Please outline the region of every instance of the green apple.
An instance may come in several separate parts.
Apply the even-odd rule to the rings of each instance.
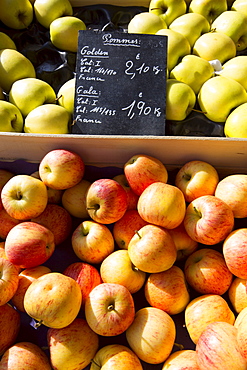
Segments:
[[[52,134],[68,134],[70,131],[70,124],[71,116],[66,109],[58,105],[54,104],[44,104],[33,109],[26,117],[24,121],[24,132],[27,133]]]
[[[247,82],[246,78],[247,72],[247,55],[239,55],[229,60],[222,65],[222,70],[217,73],[221,75],[226,77],[231,78],[239,82],[247,91]]]
[[[173,20],[182,15],[186,13],[187,7],[187,3],[183,0],[151,0],[149,6],[149,11],[153,13],[158,15],[166,22],[167,26],[169,26]]]
[[[59,105],[63,106],[72,116],[73,114],[74,110],[74,106],[75,86],[75,78],[72,78],[64,83],[60,88],[58,91],[57,96],[57,100]]]
[[[247,93],[243,86],[238,82],[232,79],[225,77],[219,75],[208,80],[203,84],[200,91],[198,95],[198,102],[201,109],[204,113],[207,118],[213,121],[218,122],[225,122],[227,118],[231,111],[243,103],[247,102]]]
[[[210,25],[208,21],[203,15],[196,13],[186,13],[177,18],[170,24],[169,29],[182,33],[188,40],[191,46],[192,48],[195,42],[202,34],[210,31]]]
[[[190,3],[188,11],[194,13],[198,13],[204,16],[208,21],[211,24],[214,20],[216,18],[224,11],[226,11],[228,7],[227,0],[216,0],[218,1],[212,0],[192,0]]]
[[[242,13],[246,15],[247,17],[247,2],[244,0],[237,0],[233,1],[233,2],[231,6],[231,10],[237,11]]]
[[[247,127],[246,123],[247,109],[247,103],[243,103],[234,109],[229,115],[226,120],[224,127],[224,133],[226,137],[239,138],[247,138]]]
[[[190,54],[183,57],[180,63],[179,63],[171,70],[170,74],[170,78],[178,80],[187,84],[192,88],[196,95],[197,95],[201,87],[204,83],[206,81],[210,78],[214,76],[214,69],[212,65],[206,60],[202,58],[195,55]]]
[[[8,27],[14,29],[24,29],[28,27],[32,23],[33,19],[33,7],[29,0],[0,0],[0,21]]]
[[[154,34],[159,30],[163,28],[167,28],[167,26],[166,22],[157,15],[153,13],[149,12],[142,12],[137,14],[130,20],[130,21],[128,25],[128,33],[152,34]]]
[[[232,58],[236,56],[236,46],[233,40],[227,35],[223,33],[219,32],[208,32],[200,36],[196,41],[192,49],[192,54],[199,56],[209,61],[218,60],[223,63]]]
[[[34,4],[33,5],[35,16],[37,20],[40,24],[46,28],[49,28],[52,21],[60,17],[68,15],[70,16],[73,15],[73,9],[71,4],[69,0],[35,0]]]
[[[181,34],[181,33],[174,31],[170,29],[162,29],[158,31],[157,31],[156,35],[160,35],[167,36],[167,67],[168,71],[171,71],[178,63],[180,59],[186,55],[190,54],[191,50],[191,48],[189,42],[186,37]]]
[[[25,56],[18,51],[13,49],[2,49],[0,52],[0,85],[5,92],[8,93],[13,83],[18,80],[23,78],[30,77],[36,77],[36,72],[34,67],[31,61]]]
[[[10,90],[9,95],[9,101],[18,107],[24,117],[35,108],[43,104],[50,103],[56,103],[56,94],[54,90],[51,85],[44,81],[37,78],[24,78],[14,82]]]
[[[3,132],[22,132],[23,130],[23,118],[21,113],[17,107],[13,104],[9,102],[4,100],[0,100],[0,131]]]
[[[214,21],[211,26],[211,29],[217,32],[221,32],[231,37],[234,42],[236,46],[237,51],[243,51],[247,46],[247,15],[237,11],[232,10],[228,10],[220,14]]]
[[[55,47],[59,49],[76,53],[78,48],[78,34],[79,30],[86,30],[86,25],[82,20],[77,17],[73,16],[63,16],[58,18],[51,22],[50,27],[50,38],[52,43]]]
[[[16,44],[15,43],[10,36],[3,32],[0,32],[0,50],[3,49],[13,49],[17,50]]]
[[[181,121],[185,119],[190,113],[194,107],[196,102],[196,96],[194,92],[190,86],[185,83],[178,81],[175,79],[167,79],[167,85],[166,90],[167,88],[166,103],[166,119],[171,120]]]

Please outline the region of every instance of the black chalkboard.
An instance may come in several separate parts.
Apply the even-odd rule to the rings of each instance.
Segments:
[[[135,34],[113,31],[113,32],[87,30],[79,32],[76,68],[76,81],[74,119],[72,127],[72,133],[79,134],[102,135],[154,135],[161,136],[165,134],[166,73],[167,59],[167,37],[158,35]]]

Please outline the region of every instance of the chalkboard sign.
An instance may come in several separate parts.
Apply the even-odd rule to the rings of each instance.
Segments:
[[[161,136],[165,134],[166,73],[167,59],[167,37],[158,35],[136,34],[131,34],[114,31],[113,32],[84,30],[86,31],[79,31],[79,35],[76,67],[76,80],[74,122],[72,126],[72,133],[79,134],[102,135],[156,135]]]

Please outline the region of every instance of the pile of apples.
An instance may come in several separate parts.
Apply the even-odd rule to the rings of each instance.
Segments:
[[[247,293],[246,289],[247,269],[247,228],[238,223],[247,219],[247,174],[231,174],[220,177],[215,167],[201,160],[191,160],[171,174],[158,158],[139,153],[131,157],[123,166],[117,175],[88,180],[86,176],[87,168],[82,157],[69,149],[54,149],[44,155],[36,171],[30,174],[15,174],[5,169],[0,170],[1,203],[0,208],[0,289],[0,369],[46,370],[119,369],[183,369],[185,365],[192,370],[222,369],[227,370],[247,370]],[[32,320],[30,325],[38,331],[43,329],[46,350],[32,340],[18,341],[23,318]],[[183,315],[182,323],[192,344],[188,347],[180,341],[177,315]],[[48,263],[56,252],[61,255],[64,268],[60,270]],[[63,256],[64,244],[68,254],[73,255],[73,262]]]

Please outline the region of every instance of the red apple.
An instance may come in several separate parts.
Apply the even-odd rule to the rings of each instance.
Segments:
[[[186,280],[191,287],[198,292],[202,294],[217,294],[221,295],[225,293],[229,288],[231,284],[233,276],[227,266],[222,253],[216,250],[209,248],[203,248],[194,252],[189,256],[185,262],[184,272],[185,274]]]
[[[142,193],[139,198],[137,208],[140,215],[146,222],[160,226],[168,229],[172,229],[178,226],[183,220],[185,215],[186,207],[184,196],[181,190],[176,187],[172,185],[159,182],[155,182],[147,187]]]
[[[215,321],[217,322],[210,323],[202,333],[199,338],[196,346],[197,360],[200,370],[218,370],[222,369],[227,370],[247,370],[247,363],[241,353],[237,340],[237,329],[232,325],[226,322]]]
[[[134,319],[135,313],[135,309],[133,297],[127,288],[120,284],[108,283],[103,283],[96,286],[90,293],[85,303],[85,317],[91,329],[101,336],[115,336],[122,333],[130,326]]]
[[[133,191],[139,196],[147,186],[155,182],[161,182],[166,183],[168,179],[168,173],[166,168],[164,164],[158,159],[154,157],[143,154],[138,154],[131,157],[124,165],[124,173],[129,184]]]
[[[184,221],[184,225],[186,230],[188,234],[191,238],[199,243],[207,245],[213,245],[221,242],[229,235],[232,230],[234,226],[234,216],[232,211],[230,207],[223,201],[215,196],[211,195],[205,195],[197,198],[189,204],[186,210]]]
[[[210,164],[206,162],[199,160],[194,160],[186,163],[182,166],[176,175],[175,181],[175,185],[182,190],[185,198],[186,202],[190,203],[190,202],[199,197],[205,195],[214,195],[216,187],[219,181],[219,176],[217,170]]]
[[[19,271],[15,265],[11,262],[8,260],[4,258],[0,258],[0,306],[5,304],[5,303],[9,302],[15,293],[18,287],[19,277],[18,278]]]
[[[22,268],[31,268],[42,264],[48,260],[53,253],[55,248],[54,237],[53,233],[47,228],[35,222],[25,221],[13,227],[8,234],[5,243],[5,250],[6,256],[12,263],[21,267]]]
[[[247,279],[247,228],[241,228],[235,230],[230,233],[223,243],[223,253],[228,269],[236,276],[243,279]]]
[[[136,194],[130,186],[125,175],[126,174],[120,174],[114,177],[113,176],[113,180],[117,181],[118,183],[122,185],[125,190],[127,194],[127,204],[128,202],[127,210],[136,210],[137,208],[137,204],[139,196]]]
[[[87,192],[86,199],[86,207],[88,211],[89,215],[94,221],[105,224],[110,224],[115,222],[123,216],[127,209],[128,204],[127,201],[127,196],[126,192],[122,186],[116,181],[112,179],[102,178],[94,181],[90,186]]]
[[[119,248],[124,249],[128,249],[128,245],[131,239],[135,234],[136,231],[140,229],[144,226],[148,224],[147,222],[142,219],[137,210],[127,210],[123,216],[117,221],[113,224],[113,228],[112,231],[114,239]]]
[[[241,354],[242,354],[246,361],[247,361],[247,334],[246,336],[247,330],[247,309],[246,307],[242,309],[237,316],[234,325],[234,327],[237,328],[237,339]]]
[[[0,340],[0,356],[2,356],[5,351],[11,346],[14,344],[18,335],[20,330],[21,318],[20,314],[13,306],[8,303],[6,303],[0,306],[0,328],[1,333]]]
[[[73,250],[79,259],[85,262],[96,264],[101,263],[105,257],[114,251],[114,239],[112,233],[109,228],[105,225],[91,220],[85,220],[80,223],[77,227],[72,234],[71,242]]]
[[[177,251],[177,261],[179,261],[184,260],[198,248],[198,242],[197,242],[190,237],[186,231],[184,225],[183,221],[180,225],[173,229],[170,229],[169,232],[175,244]]]
[[[70,150],[62,149],[56,149],[52,150],[45,155],[40,162],[39,167],[39,175],[44,184],[49,187],[55,189],[64,190],[73,186],[79,183],[82,179],[84,175],[85,169],[85,165],[83,159],[76,153]]]
[[[31,221],[38,223],[48,228],[53,232],[55,245],[58,245],[65,241],[70,235],[72,230],[72,218],[70,214],[66,209],[61,206],[57,204],[47,204],[45,209],[40,215],[35,218],[32,218]]]
[[[228,290],[228,296],[231,303],[236,313],[239,313],[243,308],[247,307],[247,279],[243,279],[238,277],[234,277],[232,282]]]
[[[21,222],[23,222],[22,221],[12,217],[8,214],[4,208],[0,210],[0,238],[4,240],[5,240],[9,232],[13,227]]]
[[[85,219],[89,218],[89,216],[88,212],[86,208],[86,194],[88,189],[91,184],[92,183],[84,179],[82,179],[79,183],[70,188],[65,190],[62,197],[62,204],[65,209],[74,217]]]
[[[197,355],[195,350],[193,349],[183,349],[185,350],[180,350],[172,353],[167,359],[164,363],[162,369],[160,370],[200,370],[198,365],[197,362]]]
[[[68,267],[64,270],[63,274],[72,278],[77,281],[81,289],[82,295],[82,301],[81,305],[84,310],[84,308],[86,299],[93,288],[98,285],[102,283],[102,280],[99,272],[95,267],[88,263],[82,262],[76,262],[66,266]]]

